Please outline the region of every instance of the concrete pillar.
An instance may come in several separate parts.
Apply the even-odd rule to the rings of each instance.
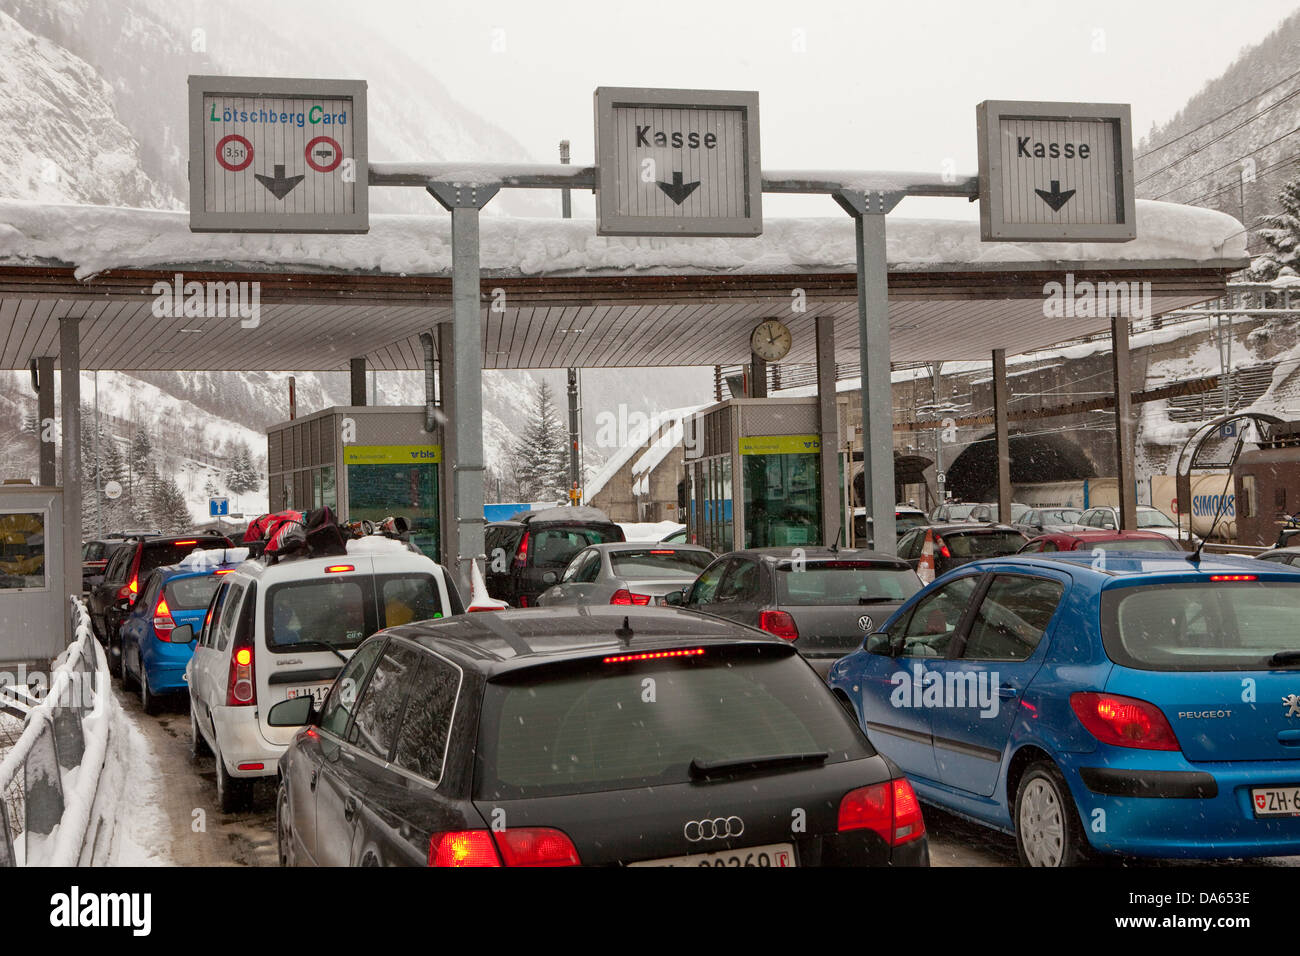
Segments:
[[[447,421],[442,430],[443,438],[442,459],[445,464],[442,471],[443,480],[440,486],[440,531],[441,563],[449,569],[454,568],[457,551],[457,527],[455,519],[455,488],[450,465],[456,461],[454,392],[455,368],[451,322],[437,324],[434,328],[437,356],[439,407]]]
[[[42,439],[46,432],[46,423],[54,421],[55,411],[54,357],[50,356],[35,359],[36,368],[38,403],[37,432],[39,459],[39,485],[44,486],[54,486],[56,482],[56,447],[53,441],[46,441]]]
[[[997,458],[997,486],[998,520],[1003,523],[1010,523],[1013,519],[1011,512],[1011,497],[1008,404],[1008,394],[1005,349],[994,349],[992,355],[996,454]]]
[[[81,593],[82,493],[81,450],[79,319],[64,317],[59,319],[60,347],[60,362],[63,500],[62,505],[63,536],[62,543],[62,567],[63,579],[61,590],[62,596]],[[67,640],[71,642],[73,635],[70,615],[66,607],[62,619],[65,623]]]
[[[359,407],[367,405],[366,359],[362,357],[350,359],[350,405]]]
[[[749,372],[750,387],[748,398],[764,398],[768,397],[766,368],[768,364],[756,354],[751,353],[751,360]]]
[[[1132,379],[1128,321],[1127,317],[1113,317],[1111,323],[1115,400],[1116,448],[1120,525],[1120,530],[1137,530],[1136,514],[1135,437],[1131,403]]]
[[[824,544],[831,545],[841,538],[841,510],[842,498],[839,479],[840,445],[836,386],[834,320],[831,316],[816,316],[815,323],[819,420],[822,511],[822,538]],[[846,480],[851,479],[851,469],[846,475]],[[847,539],[846,534],[839,543],[844,544]]]

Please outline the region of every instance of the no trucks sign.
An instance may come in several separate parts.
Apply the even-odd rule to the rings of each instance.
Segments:
[[[368,230],[368,173],[366,143],[366,83],[362,81],[194,76],[189,77],[190,138],[190,227],[195,232],[363,233]]]

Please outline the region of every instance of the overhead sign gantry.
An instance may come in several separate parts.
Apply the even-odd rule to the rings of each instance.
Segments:
[[[595,92],[595,129],[598,176],[597,192],[598,234],[637,236],[756,236],[762,234],[761,175],[757,92],[655,89],[599,87]]]
[[[368,194],[366,82],[249,77],[191,76],[189,82],[190,160],[190,228],[196,232],[364,233],[368,231]]]
[[[1126,104],[1096,104],[990,100],[977,105],[977,118],[982,238],[987,241],[1128,241],[1136,238],[1136,206],[1134,192],[1130,105]]]

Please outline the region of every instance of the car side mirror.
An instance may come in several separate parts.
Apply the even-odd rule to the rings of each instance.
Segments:
[[[314,705],[314,699],[310,696],[302,696],[281,701],[269,709],[267,716],[269,726],[284,727],[315,725],[317,716]]]
[[[864,643],[864,648],[868,653],[891,657],[896,656],[889,634],[885,632],[878,632],[868,636]]]
[[[543,574],[542,580],[545,585],[550,586],[555,584],[558,580],[558,575],[553,571],[548,571]]]
[[[682,607],[686,601],[687,590],[684,588],[680,590],[670,592],[665,595],[663,600],[665,605]]]
[[[170,637],[171,643],[184,645],[192,643],[194,640],[193,625],[188,624],[178,626],[172,630]]]

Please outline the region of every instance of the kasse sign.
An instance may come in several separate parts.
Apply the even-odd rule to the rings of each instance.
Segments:
[[[985,101],[977,106],[981,232],[984,241],[1129,241],[1136,237],[1130,107],[1126,104]]]
[[[598,235],[698,236],[758,236],[762,231],[758,109],[757,92],[707,91],[599,87],[595,92]]]

